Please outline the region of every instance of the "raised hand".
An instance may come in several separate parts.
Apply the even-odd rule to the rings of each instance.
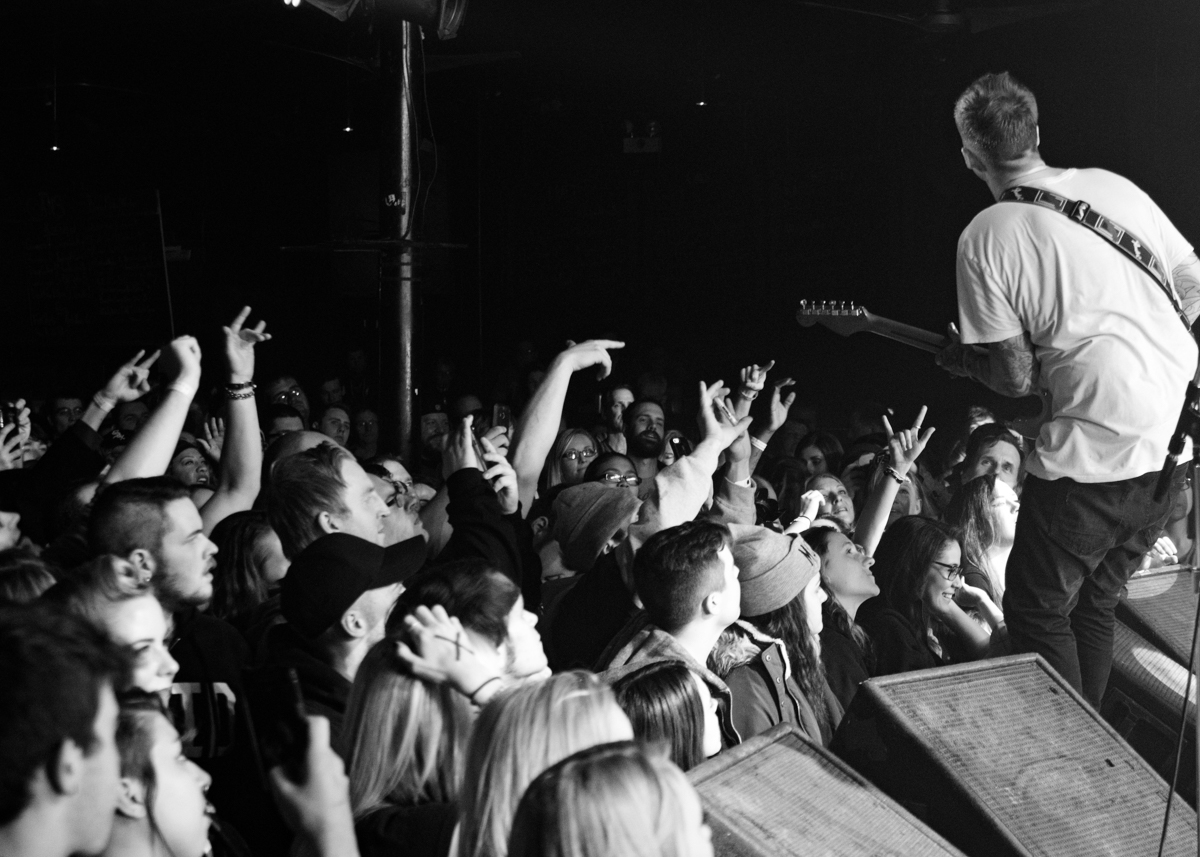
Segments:
[[[157,350],[143,360],[146,350],[142,350],[120,367],[97,395],[101,402],[111,406],[117,403],[133,401],[145,395],[150,389],[149,379],[150,369],[159,358],[162,351]]]
[[[323,854],[357,855],[349,793],[349,783],[342,758],[331,748],[329,720],[319,716],[308,716],[308,743],[305,760],[305,782],[295,783],[284,773],[283,766],[272,768],[269,773],[278,803],[285,819],[293,831],[309,838],[313,853]]]
[[[27,407],[25,399],[19,398],[10,405],[17,412],[16,423],[22,447],[28,442],[31,435],[31,413],[29,408]]]
[[[796,398],[796,392],[792,392],[785,398],[781,395],[784,388],[794,386],[796,382],[789,376],[774,382],[769,416],[768,429],[773,433],[783,426],[787,419],[791,407],[794,403]]]
[[[460,470],[470,468],[480,470],[484,469],[475,451],[475,440],[472,432],[473,416],[468,414],[457,426],[452,426],[451,430],[446,437],[445,444],[442,454],[443,464],[443,475],[447,477]]]
[[[229,366],[231,383],[248,383],[253,379],[255,360],[254,346],[271,339],[271,334],[265,332],[266,322],[261,320],[252,328],[243,327],[251,311],[250,306],[245,306],[228,326],[222,326],[225,337],[225,353]]]
[[[507,458],[511,440],[508,430],[504,425],[491,427],[480,440],[482,444],[485,440],[490,442],[496,452]]]
[[[484,451],[484,463],[487,468],[482,475],[490,482],[497,495],[503,514],[508,515],[518,512],[519,506],[518,481],[516,472],[506,458],[486,436],[480,439],[480,444]]]
[[[748,416],[738,420],[730,410],[725,400],[730,392],[720,379],[711,385],[700,382],[700,408],[699,417],[703,440],[716,442],[720,449],[727,449],[740,437],[746,433],[752,421]],[[723,422],[718,416],[719,412],[725,417]]]
[[[203,436],[196,439],[196,443],[206,455],[215,462],[220,462],[225,436],[225,427],[224,420],[218,417],[207,419],[203,427]]]
[[[418,678],[437,684],[448,684],[469,698],[487,683],[493,684],[498,691],[502,674],[499,664],[487,662],[472,645],[459,620],[450,616],[440,604],[432,607],[421,606],[404,618],[404,625],[417,650],[415,651],[402,641],[396,643],[397,655]]]
[[[611,373],[612,361],[608,351],[625,347],[623,342],[610,340],[589,340],[577,344],[568,340],[568,347],[556,357],[555,361],[575,372],[593,366],[598,366],[597,379],[603,379]]]
[[[772,360],[762,366],[755,364],[742,368],[740,372],[740,386],[738,392],[743,398],[754,399],[764,389],[768,372],[774,367],[776,361]]]
[[[19,424],[13,423],[0,428],[0,471],[23,468],[23,450],[24,444]]]
[[[891,456],[892,467],[902,476],[906,474],[924,450],[936,428],[930,426],[922,431],[922,425],[927,413],[927,407],[923,404],[911,428],[903,430],[898,433],[894,432],[886,414],[882,417],[887,434]]]
[[[179,366],[179,371],[173,383],[191,387],[193,392],[198,389],[201,373],[201,352],[198,342],[194,337],[185,335],[177,338],[169,344],[171,355]]]

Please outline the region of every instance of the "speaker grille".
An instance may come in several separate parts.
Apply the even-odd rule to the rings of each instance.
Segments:
[[[1130,580],[1118,608],[1118,615],[1152,642],[1159,645],[1180,664],[1186,665],[1189,659],[1193,624],[1197,604],[1190,569],[1170,572],[1156,571],[1139,574]]]
[[[1037,657],[1019,656],[962,667],[953,667],[873,680],[864,686],[880,707],[890,711],[902,730],[909,732],[932,751],[932,757],[1006,835],[1028,853],[1040,855],[1153,855],[1157,846],[1168,786]],[[1195,814],[1177,796],[1164,854],[1193,855],[1197,852]]]
[[[954,848],[868,784],[833,757],[803,740],[788,726],[776,728],[694,769],[690,774],[702,798],[713,832],[714,848],[718,857],[733,855],[836,854],[845,857],[892,855],[899,857],[921,857],[925,855],[960,855]]]
[[[1114,655],[1113,668],[1151,697],[1151,701],[1174,715],[1169,722],[1172,727],[1176,726],[1185,688],[1188,684],[1186,668],[1165,655],[1123,623],[1117,621],[1114,631]],[[1189,691],[1188,719],[1194,727],[1196,695],[1196,682],[1192,681]]]

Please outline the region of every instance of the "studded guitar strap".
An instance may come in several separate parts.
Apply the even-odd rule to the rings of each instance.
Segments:
[[[1034,204],[1056,211],[1089,229],[1107,241],[1151,277],[1168,298],[1188,333],[1192,335],[1191,327],[1160,261],[1145,242],[1115,222],[1097,212],[1084,200],[1075,201],[1042,189],[1025,186],[1019,186],[1005,190],[1000,197],[1001,202],[1013,201]]]

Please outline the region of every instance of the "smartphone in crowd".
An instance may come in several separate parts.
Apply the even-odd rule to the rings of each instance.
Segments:
[[[687,439],[681,436],[677,435],[668,439],[676,460],[691,453],[691,446]]]
[[[513,423],[511,410],[509,406],[504,404],[494,404],[492,412],[492,426],[503,426],[511,439]]]

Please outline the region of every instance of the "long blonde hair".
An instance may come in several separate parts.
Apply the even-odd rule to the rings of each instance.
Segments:
[[[498,695],[482,710],[469,743],[460,802],[460,857],[505,857],[509,833],[519,800],[531,781],[546,768],[580,750],[603,743],[633,738],[632,727],[617,703],[611,689],[590,672],[574,671],[556,675],[542,682],[515,688]]]
[[[693,840],[683,806],[689,792],[695,794],[685,774],[660,753],[634,742],[617,742],[590,748],[576,753],[543,772],[532,782],[518,806],[509,843],[509,857],[692,857]]]
[[[598,445],[593,435],[588,430],[573,428],[566,428],[559,432],[550,450],[543,468],[542,477],[539,489],[543,491],[563,483],[565,479],[562,467],[562,455],[566,450],[569,443],[580,436],[590,442],[591,447],[598,452]]]
[[[396,653],[397,639],[389,638],[374,645],[358,668],[348,702],[341,738],[349,774],[351,808],[356,819],[384,806],[454,802],[459,795],[466,744],[470,730],[472,713],[467,699],[446,685],[435,685],[411,675]]]

